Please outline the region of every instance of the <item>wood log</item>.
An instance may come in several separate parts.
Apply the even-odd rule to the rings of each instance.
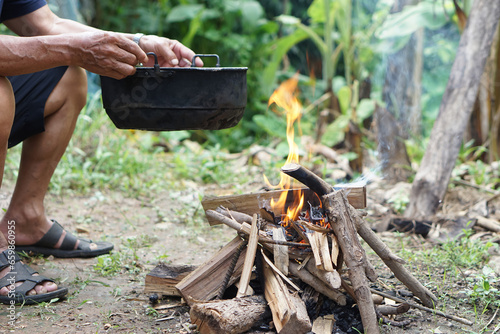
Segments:
[[[493,232],[500,232],[500,223],[496,220],[488,218],[481,216],[476,216],[477,222],[476,220],[476,225]]]
[[[378,312],[379,312],[383,315],[394,315],[406,313],[410,308],[410,305],[406,303],[400,303],[402,304],[388,305],[378,305],[377,308]]]
[[[230,210],[224,207],[219,206],[215,211],[224,215],[227,217],[232,218],[241,224],[246,223],[250,224],[252,223],[253,215],[246,214],[238,211]]]
[[[362,248],[358,238],[353,219],[350,214],[346,201],[345,196],[342,191],[333,191],[335,192],[323,196],[324,207],[330,222],[337,221],[331,225],[338,239],[339,245],[343,252],[344,260],[348,269],[348,273],[353,287],[365,332],[370,333],[379,333],[378,323],[373,302],[369,288],[367,277],[374,281],[376,274],[368,263],[364,249]]]
[[[338,243],[337,238],[335,235],[331,234],[330,237],[331,238],[332,250],[331,257],[333,265],[337,268],[338,268],[338,266],[339,260],[338,262],[339,254],[339,247]]]
[[[311,324],[305,305],[295,292],[291,295],[279,276],[271,268],[268,264],[264,262],[263,265],[265,297],[271,310],[274,324],[278,333],[289,334],[302,334],[311,330]]]
[[[318,241],[315,235],[316,231],[311,233],[306,233],[307,237],[313,253],[314,259],[315,264],[317,268],[323,269],[323,267],[321,255],[321,251],[318,244]]]
[[[341,306],[345,306],[347,303],[346,296],[337,290],[332,288],[312,274],[304,268],[300,270],[298,269],[299,265],[294,262],[290,262],[289,268],[291,273],[300,279],[300,280],[309,285],[322,294],[334,301]]]
[[[279,270],[286,276],[288,275],[288,271],[289,259],[288,249],[286,246],[280,245],[275,244],[273,247],[274,263]],[[273,230],[273,240],[286,241],[286,238],[283,229],[278,228]]]
[[[314,265],[313,261],[308,261],[308,262],[305,267],[310,273],[322,281],[333,289],[339,289],[341,286],[341,280],[340,276],[338,272],[334,270],[332,271],[327,271],[319,269],[316,265]]]
[[[266,301],[264,297],[260,295],[206,302],[199,302],[195,303],[191,306],[190,313],[191,322],[197,325],[200,334],[239,334],[247,331],[264,319],[268,314],[268,310]]]
[[[270,266],[272,270],[282,278],[287,284],[298,292],[301,292],[301,289],[295,284],[276,267],[273,263],[267,256],[264,251],[261,247],[261,254],[264,261]]]
[[[282,192],[292,192],[298,189],[293,189],[291,190],[280,190],[240,195],[235,195],[216,197],[208,196],[202,200],[202,205],[205,211],[210,210],[215,210],[220,206],[226,207],[230,210],[241,212],[251,216],[259,210],[261,202],[270,201],[271,197],[276,201],[278,200]],[[350,203],[357,209],[361,209],[366,207],[366,186],[335,185],[334,189],[345,188],[348,190],[348,198]],[[314,203],[319,203],[319,199],[314,192],[307,188],[299,188],[304,192],[305,200],[311,202],[312,205],[317,205]],[[207,216],[207,219],[210,225],[220,224],[221,223]],[[293,201],[293,196],[286,196],[292,201]]]
[[[234,255],[242,244],[247,243],[238,236],[226,245],[207,261],[201,265],[182,280],[176,286],[180,294],[189,304],[190,300],[205,301],[209,300],[217,296],[222,281],[223,282]],[[243,249],[232,274],[229,283],[232,284],[240,277],[246,252],[246,249]]]
[[[253,217],[249,239],[244,263],[238,288],[237,297],[242,297],[247,295],[247,289],[249,285],[251,275],[254,264],[257,249],[258,245],[258,240],[259,228],[257,224],[257,214],[254,214]]]
[[[146,294],[153,293],[164,296],[181,296],[175,286],[190,273],[196,269],[196,266],[190,265],[168,265],[160,262],[145,278],[145,287],[144,291]]]
[[[318,176],[302,166],[298,164],[293,163],[289,163],[284,166],[281,169],[282,172],[297,180],[305,185],[309,188],[321,198],[323,196],[330,193],[334,190],[333,186],[329,184]]]
[[[316,318],[313,323],[312,331],[316,334],[332,334],[335,321],[335,319],[333,313],[332,315],[324,315],[326,316]]]
[[[316,236],[319,246],[320,249],[323,266],[325,271],[332,272],[334,272],[334,270],[329,247],[327,235],[324,233],[319,233],[315,232]]]
[[[372,294],[372,299],[374,303],[374,304],[379,305],[383,303],[384,301],[384,297],[380,296],[381,295]]]

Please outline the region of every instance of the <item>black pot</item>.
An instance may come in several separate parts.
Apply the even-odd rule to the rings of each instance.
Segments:
[[[227,128],[235,126],[242,118],[247,101],[246,67],[220,67],[218,55],[194,55],[191,68],[160,68],[155,54],[147,53],[155,57],[155,67],[139,67],[134,75],[118,80],[108,77],[101,76],[101,84],[103,105],[108,115],[117,128],[162,131],[202,129],[214,130]],[[217,67],[194,67],[196,57],[217,57]]]

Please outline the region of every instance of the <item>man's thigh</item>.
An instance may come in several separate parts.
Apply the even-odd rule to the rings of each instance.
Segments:
[[[49,96],[66,71],[67,67],[58,67],[51,69],[34,73],[16,76],[8,77],[12,85],[15,97],[16,107],[14,121],[8,143],[9,148],[14,146],[31,136],[45,131],[44,120],[44,110],[46,102]]]

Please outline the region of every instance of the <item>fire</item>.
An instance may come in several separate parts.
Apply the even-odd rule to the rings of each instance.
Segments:
[[[274,92],[269,99],[268,106],[275,104],[286,114],[287,124],[286,136],[289,147],[289,152],[286,163],[299,163],[299,150],[297,145],[294,140],[295,134],[294,123],[300,121],[302,106],[297,97],[297,91],[298,77],[297,75],[282,83]],[[304,195],[301,190],[296,190],[293,195],[294,203],[290,205],[286,206],[286,201],[288,192],[282,192],[277,202],[271,199],[271,208],[276,211],[281,210],[285,224],[290,220],[296,220],[304,204]],[[291,187],[291,178],[285,174],[281,174],[280,183],[276,186],[272,186],[264,174],[264,178],[267,184],[272,187],[288,191]]]

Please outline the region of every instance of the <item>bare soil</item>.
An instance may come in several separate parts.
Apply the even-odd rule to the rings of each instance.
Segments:
[[[160,261],[176,264],[200,264],[236,235],[227,227],[209,227],[208,223],[194,224],[185,212],[179,212],[179,200],[197,202],[199,197],[193,189],[174,193],[168,192],[154,199],[124,197],[121,193],[111,192],[103,194],[96,192],[86,196],[47,196],[47,213],[71,231],[85,238],[110,241],[115,244],[114,257],[119,259],[116,263],[108,265],[117,267],[118,274],[105,274],[96,267],[100,259],[61,259],[33,257],[25,261],[44,275],[56,279],[59,284],[70,288],[70,294],[65,300],[33,306],[23,306],[16,309],[17,319],[14,327],[7,325],[8,313],[5,307],[0,309],[0,333],[160,333],[195,333],[189,318],[189,309],[176,298],[160,300],[160,304],[180,305],[165,311],[154,312],[148,296],[144,292],[144,278]],[[465,305],[457,294],[460,288],[456,286],[448,286],[444,283],[440,286],[427,286],[442,298],[441,311],[474,321],[476,325],[470,327],[414,308],[397,319],[411,319],[411,324],[402,328],[382,325],[382,333],[479,333],[482,327],[493,315],[492,311],[476,318],[470,305]],[[382,210],[385,204],[377,191],[382,191],[376,186],[368,186],[370,222],[379,224],[387,213]],[[405,289],[372,253],[368,252],[380,276],[378,286],[383,289]],[[448,208],[455,204],[457,211],[471,201],[476,202],[479,193],[468,189],[449,197]],[[400,242],[395,233],[381,233],[385,241],[397,252]],[[424,268],[409,268],[426,285],[429,277]],[[2,190],[3,206],[8,200],[9,191]],[[419,247],[426,241],[415,235],[415,245]],[[500,317],[495,319],[489,328],[494,328]],[[216,190],[212,189],[204,189],[207,194]],[[274,333],[271,329],[263,332]],[[439,276],[444,273],[432,273]],[[353,330],[347,332],[357,333]]]

